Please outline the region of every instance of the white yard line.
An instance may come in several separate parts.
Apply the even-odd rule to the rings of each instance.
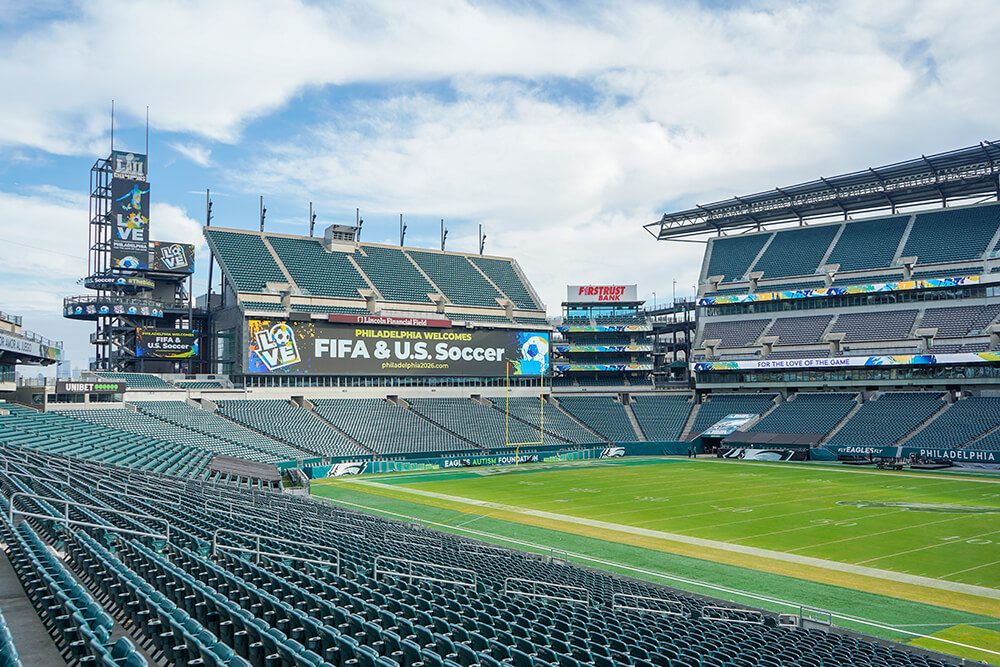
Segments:
[[[808,525],[749,536],[736,538],[732,541],[740,541],[773,535],[803,530],[807,530],[811,528],[829,527],[829,524],[816,523],[812,523]],[[834,520],[834,524],[845,521],[854,522],[896,514],[903,512],[902,508],[889,512],[868,515],[863,517],[848,519]],[[829,508],[821,508],[819,509],[807,510],[797,513],[792,513],[775,517],[763,517],[766,518],[781,518],[797,514],[817,512],[821,512]],[[871,533],[865,535],[871,535]]]
[[[958,571],[943,575],[943,577],[948,577],[976,570],[981,568],[990,566],[1000,564],[1000,560],[992,562]],[[997,624],[1000,624],[998,621]]]
[[[908,550],[858,562],[865,563],[906,554],[958,543],[959,544],[966,540],[980,538],[989,535],[995,534],[1000,531],[992,531],[984,533],[962,538],[958,540],[945,541],[935,544]]]
[[[395,485],[387,485],[360,479],[344,480],[351,485],[375,487],[385,491],[395,491],[411,495],[437,499],[467,505],[471,505],[574,524],[584,525],[604,530],[684,543],[702,547],[738,553],[759,558],[765,558],[859,575],[891,580],[909,584],[961,593],[1000,601],[1000,590],[878,569],[746,546],[594,520],[455,496]]]
[[[883,535],[904,530],[913,530],[916,526],[903,526],[877,532],[818,543],[789,550],[791,552],[834,544]],[[971,515],[957,515],[934,521],[929,521],[918,524],[921,527],[943,523],[969,517]],[[877,560],[901,554],[893,554],[871,559],[869,560]],[[940,544],[935,544],[922,547],[920,549],[940,546]],[[909,551],[901,552],[902,553],[909,553]]]

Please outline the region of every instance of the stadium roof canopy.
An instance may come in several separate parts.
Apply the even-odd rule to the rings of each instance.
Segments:
[[[839,176],[826,178],[770,191],[726,200],[667,215],[643,227],[659,240],[674,240],[697,236],[761,229],[769,225],[840,215],[846,217],[852,213],[885,210],[896,213],[899,206],[935,203],[946,204],[948,200],[980,196],[1000,196],[1000,141],[987,141],[975,146]]]

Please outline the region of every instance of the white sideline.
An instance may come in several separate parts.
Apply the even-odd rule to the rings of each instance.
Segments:
[[[679,582],[777,605],[798,609],[805,605],[713,584],[660,572],[648,570],[572,552],[561,550],[563,554],[578,559],[646,575]],[[913,637],[928,639],[938,642],[1000,656],[1000,652],[902,629],[898,627],[830,611],[831,617],[859,624],[900,633]],[[552,551],[551,547],[491,533],[465,528],[459,526],[420,519],[422,523],[431,526],[438,526],[445,530],[454,530],[546,552]],[[410,520],[415,517],[386,510],[323,496],[313,496],[331,503],[345,505],[373,512]]]

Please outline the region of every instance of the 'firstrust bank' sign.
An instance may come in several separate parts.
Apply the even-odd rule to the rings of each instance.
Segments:
[[[567,285],[567,303],[628,303],[637,301],[637,285]]]

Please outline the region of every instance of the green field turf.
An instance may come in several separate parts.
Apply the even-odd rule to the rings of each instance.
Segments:
[[[978,541],[999,538],[998,513],[953,514],[974,507],[1000,511],[1000,476],[941,473],[924,474],[862,473],[831,466],[775,464],[674,459],[626,459],[622,460],[452,470],[315,480],[311,492],[349,506],[398,518],[417,517],[442,530],[534,551],[565,550],[575,562],[782,613],[796,610],[800,603],[832,611],[837,625],[899,641],[909,641],[920,635],[934,635],[946,640],[919,644],[939,651],[1000,664],[1000,601],[995,597],[972,597],[940,591],[900,588],[878,578],[859,584],[848,576],[782,563],[770,569],[756,560],[716,558],[722,552],[673,550],[672,545],[651,543],[614,531],[587,529],[565,521],[549,522],[499,508],[521,508],[623,526],[632,526],[770,549],[810,547],[812,557],[832,559],[831,543],[817,555],[819,544],[880,534],[882,542],[859,560],[879,559],[867,566],[893,570],[885,563],[904,562],[909,553],[886,559],[885,555],[918,548],[944,569],[955,557],[936,555],[945,547],[969,564],[955,565],[944,576],[962,569],[981,572],[979,578],[949,578],[966,585],[995,580],[1000,549]],[[922,512],[900,507],[863,507],[837,504],[844,501],[923,503],[958,507],[924,507]],[[779,530],[813,535],[813,542],[791,541]],[[925,567],[918,571],[900,565],[898,571],[929,576],[941,571]],[[955,543],[972,540],[968,547],[990,547],[966,552]],[[764,527],[747,532],[744,522],[754,522]],[[772,541],[759,536],[775,531]],[[845,521],[856,526],[830,524]]]
[[[776,551],[990,588],[1000,588],[1000,480],[925,474],[893,474],[829,467],[677,460],[567,466],[557,470],[535,467],[476,469],[422,475],[397,475],[372,480],[441,494]]]

